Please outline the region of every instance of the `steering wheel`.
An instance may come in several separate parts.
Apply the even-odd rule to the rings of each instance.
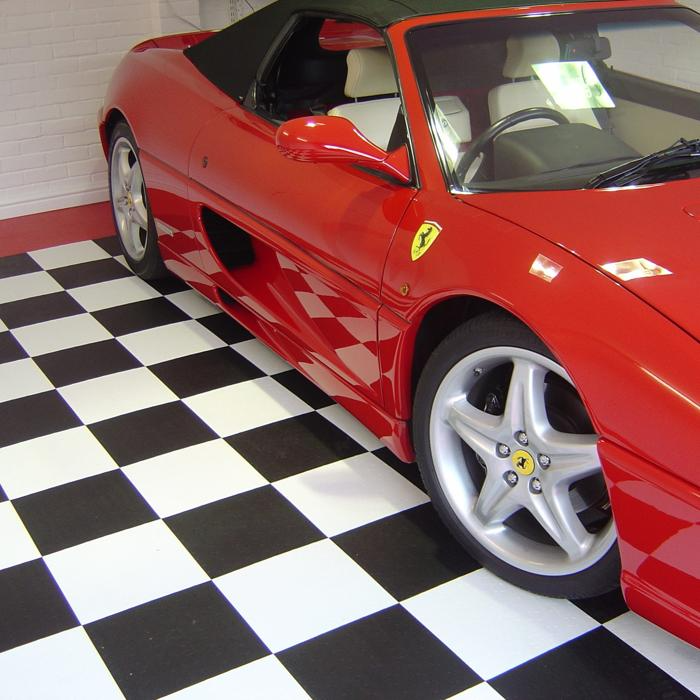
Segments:
[[[478,157],[500,134],[516,125],[526,121],[537,119],[547,119],[561,125],[570,123],[569,119],[559,111],[546,107],[533,107],[520,110],[507,115],[487,128],[470,146],[463,156],[456,169],[456,174],[460,183],[464,183],[471,166]]]

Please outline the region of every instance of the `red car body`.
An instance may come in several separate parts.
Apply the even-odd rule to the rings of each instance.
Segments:
[[[447,191],[405,41],[410,30],[436,21],[432,16],[416,16],[391,25],[385,32],[392,49],[410,129],[417,185],[408,186],[341,163],[306,164],[282,157],[276,145],[277,127],[210,84],[182,52],[210,35],[206,33],[152,40],[134,49],[117,69],[107,95],[100,126],[106,150],[115,118],[125,118],[136,138],[161,252],[168,268],[254,333],[361,420],[405,462],[414,458],[410,429],[415,381],[443,323],[458,303],[471,315],[495,306],[520,319],[542,339],[570,374],[588,409],[595,428],[619,538],[623,592],[631,609],[700,647],[700,470],[696,449],[700,435],[700,321],[697,262],[700,257],[700,191],[694,179],[636,188],[454,195]],[[252,234],[257,264],[228,274],[214,251],[201,220],[204,206]],[[666,0],[651,2],[632,0],[472,11],[439,17],[444,20],[594,9],[672,5]],[[672,276],[623,283],[602,268],[606,262],[646,257],[673,271]],[[428,253],[413,263],[409,252],[416,232],[425,221],[440,222],[442,233]],[[528,271],[539,254],[561,265],[565,272],[549,285]]]

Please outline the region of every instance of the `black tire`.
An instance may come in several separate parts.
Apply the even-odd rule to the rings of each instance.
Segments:
[[[601,546],[602,556],[590,566],[574,573],[555,575],[551,571],[540,573],[518,567],[498,556],[474,537],[451,503],[444,486],[450,479],[441,481],[433,455],[445,455],[431,446],[431,416],[435,405],[439,405],[438,392],[448,374],[462,361],[480,351],[500,352],[502,348],[514,348],[535,353],[546,361],[557,362],[545,345],[526,327],[516,320],[501,313],[489,313],[470,320],[451,333],[437,348],[429,359],[422,373],[415,396],[413,434],[420,472],[435,508],[452,534],[475,559],[492,572],[515,585],[535,593],[554,597],[574,599],[592,597],[613,590],[619,585],[620,559],[613,524],[605,525],[606,538]],[[569,394],[580,402],[580,410],[574,405],[578,426],[587,422],[591,429],[579,430],[583,433],[594,432],[576,389],[569,385],[557,391],[567,392],[566,401],[574,401]],[[468,465],[478,464],[476,471],[478,480],[478,466],[487,472],[486,463],[464,442],[460,442]],[[598,507],[603,513],[607,506],[608,519],[612,518],[608,502]],[[499,413],[477,406],[478,410],[490,413]],[[442,433],[434,432],[437,442],[441,439]],[[547,380],[554,384],[559,380],[555,377]],[[468,477],[471,481],[474,471],[470,471]],[[608,497],[603,483],[604,498]],[[479,376],[478,368],[472,374]],[[609,539],[613,542],[607,550]],[[535,469],[541,466],[535,461]],[[459,471],[462,463],[457,461]],[[470,367],[467,363],[459,367]],[[454,371],[450,376],[458,376]],[[503,524],[508,527],[508,519]]]
[[[126,122],[119,122],[112,131],[110,138],[108,165],[110,198],[112,214],[120,246],[127,262],[134,273],[144,280],[154,280],[163,278],[170,275],[164,264],[158,247],[155,223],[148,200],[148,196],[145,184],[141,187],[141,194],[147,215],[147,227],[141,227],[141,238],[144,249],[142,256],[136,256],[131,254],[124,240],[124,236],[119,225],[113,181],[113,162],[115,155],[115,148],[119,143],[128,142],[133,152],[133,157],[140,167],[138,143]]]

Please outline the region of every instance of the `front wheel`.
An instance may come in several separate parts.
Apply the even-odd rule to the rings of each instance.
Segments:
[[[417,388],[414,416],[414,439],[423,480],[436,508],[453,534],[480,563],[511,583],[534,592],[556,597],[583,598],[605,593],[618,585],[620,566],[615,529],[597,447],[598,438],[571,379],[538,338],[519,322],[500,314],[489,314],[470,320],[445,339],[429,359]]]
[[[157,279],[168,275],[158,249],[155,225],[150,209],[136,142],[132,132],[126,124],[122,122],[115,127],[111,135],[109,154],[109,182],[112,211],[121,247],[126,260],[133,271],[144,280]]]

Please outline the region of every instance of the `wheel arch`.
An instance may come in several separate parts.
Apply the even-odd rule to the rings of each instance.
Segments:
[[[416,320],[417,329],[413,337],[406,339],[410,345],[411,366],[410,364],[408,406],[412,415],[412,407],[419,378],[430,356],[437,347],[451,332],[464,323],[476,317],[487,313],[498,312],[524,323],[525,322],[503,306],[479,296],[467,294],[459,294],[439,299],[422,310],[420,320]]]
[[[105,156],[108,157],[109,153],[109,146],[112,132],[118,123],[122,122],[126,123],[131,130],[131,125],[122,110],[117,107],[113,107],[108,110],[103,121],[100,125],[100,136]]]

